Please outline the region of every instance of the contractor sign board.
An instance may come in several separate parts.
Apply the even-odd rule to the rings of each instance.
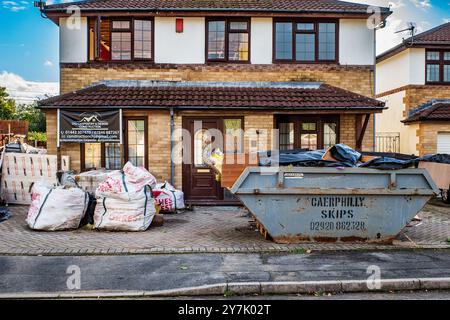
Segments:
[[[122,126],[121,121],[121,110],[103,111],[86,111],[58,110],[58,128],[59,142],[89,143],[94,142],[121,142],[121,130]]]

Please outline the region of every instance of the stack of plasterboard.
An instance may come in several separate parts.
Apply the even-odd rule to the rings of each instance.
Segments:
[[[19,153],[4,153],[3,157],[1,183],[1,193],[2,197],[7,203],[18,204],[31,204],[31,188],[33,184],[38,181],[43,180],[48,183],[53,184],[57,183],[57,155],[46,155]],[[63,171],[69,170],[69,156],[61,156],[61,166]]]
[[[100,184],[105,181],[108,176],[116,170],[98,169],[100,170],[96,170],[85,172],[75,175],[75,179],[79,187],[86,191],[95,195],[95,191]]]

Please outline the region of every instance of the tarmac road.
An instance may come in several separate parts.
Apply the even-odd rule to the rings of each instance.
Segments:
[[[45,256],[0,256],[0,293],[51,292],[58,292],[76,290],[142,290],[149,291],[171,289],[229,282],[242,282],[346,280],[365,280],[370,276],[367,272],[369,266],[379,267],[381,279],[450,277],[450,251],[440,250],[408,251],[363,252],[359,251],[345,252],[319,252],[307,254],[186,254],[152,255],[43,257]],[[75,278],[79,274],[79,287]]]

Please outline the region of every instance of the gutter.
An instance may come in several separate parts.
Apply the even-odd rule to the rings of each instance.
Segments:
[[[286,107],[279,107],[275,108],[271,107],[251,106],[245,106],[233,107],[225,106],[221,107],[213,106],[179,106],[175,107],[165,106],[94,106],[38,106],[39,109],[83,109],[88,108],[93,109],[137,109],[160,110],[228,110],[272,110],[276,111],[281,110],[292,110],[292,106]],[[368,106],[360,107],[351,106],[347,107],[320,108],[316,107],[301,107],[301,110],[294,110],[292,111],[313,110],[321,110],[326,111],[345,110],[355,111],[362,110],[384,110],[388,108],[384,106],[382,107],[366,107]]]
[[[367,9],[363,10],[297,10],[275,9],[263,9],[250,8],[246,9],[238,8],[84,8],[86,9],[81,8],[81,12],[94,12],[101,11],[105,12],[110,11],[114,12],[121,11],[129,12],[144,11],[148,12],[148,11],[157,13],[160,12],[244,12],[266,12],[287,13],[300,14],[304,13],[313,14],[321,13],[334,14],[363,14],[370,15],[367,13]],[[46,12],[60,12],[64,13],[68,8],[45,8],[41,11]],[[383,14],[392,14],[389,8],[381,7]]]

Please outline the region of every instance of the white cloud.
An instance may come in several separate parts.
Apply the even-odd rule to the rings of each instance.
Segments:
[[[49,5],[55,4],[64,3],[74,2],[76,0],[50,0],[46,1],[46,4]]]
[[[21,11],[27,9],[29,3],[25,1],[20,1],[20,3],[16,1],[4,0],[6,1],[2,1],[3,8],[15,12]]]
[[[59,93],[59,82],[43,82],[27,81],[18,75],[16,74],[5,71],[0,73],[0,86],[5,87],[10,96],[14,99],[19,103],[31,103],[41,98],[48,96],[53,96]]]
[[[388,6],[392,7],[391,8],[391,9],[395,9],[405,6],[405,2],[404,4],[403,0],[399,0],[395,1],[390,1],[388,2]]]
[[[14,6],[10,8],[12,10],[10,11],[16,12],[24,10],[28,7],[25,6]]]
[[[428,9],[426,8],[431,8],[432,6],[430,2],[430,0],[410,0],[417,8]]]
[[[53,64],[50,60],[46,60],[44,63],[44,66],[48,67],[52,67],[53,65]]]

